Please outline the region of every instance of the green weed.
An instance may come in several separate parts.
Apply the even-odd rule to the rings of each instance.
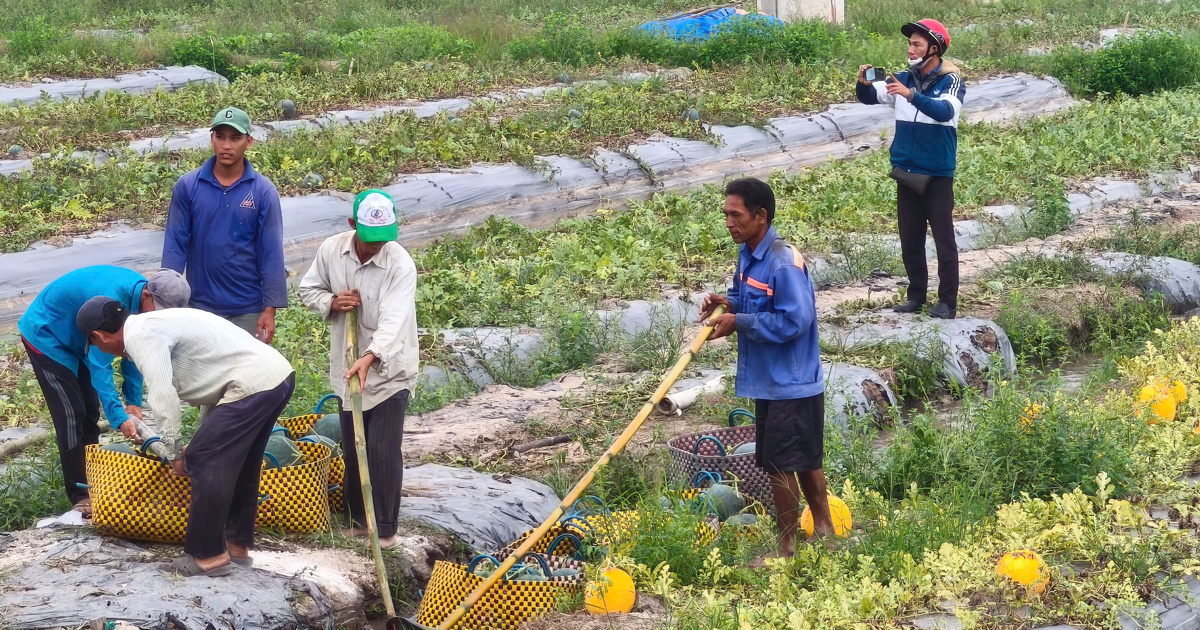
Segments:
[[[1200,38],[1194,35],[1184,36],[1170,32],[1161,32],[1119,38],[1108,46],[1094,53],[1075,48],[1056,53],[1053,62],[1054,74],[1082,92],[1089,94],[1114,95],[1119,94],[1138,95],[1190,86],[1200,81]]]

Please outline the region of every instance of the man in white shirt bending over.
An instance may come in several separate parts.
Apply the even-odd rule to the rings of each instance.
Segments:
[[[274,423],[289,402],[295,383],[293,368],[280,353],[219,316],[187,307],[133,315],[117,301],[101,296],[87,301],[78,312],[77,325],[86,340],[105,352],[130,358],[141,370],[157,420],[155,428],[172,455],[174,473],[192,477],[191,502],[183,556],[164,566],[164,570],[184,576],[227,576],[235,564],[251,566],[248,550],[253,546],[261,463]],[[181,445],[181,401],[201,407],[201,424],[187,447]]]
[[[411,256],[397,241],[398,223],[393,201],[384,191],[371,189],[360,193],[355,200],[349,230],[325,240],[300,285],[300,297],[306,306],[331,322],[330,379],[333,390],[345,400],[348,396],[348,378],[357,373],[363,386],[364,431],[380,544],[385,547],[395,546],[403,475],[402,441],[405,410],[418,376],[419,354],[415,301],[417,272]],[[351,412],[342,412],[341,421],[346,467],[344,486],[351,489],[360,487],[357,454],[353,446],[353,425]],[[361,492],[350,490],[343,493],[355,526],[345,534],[365,537],[365,512]],[[346,334],[347,312],[359,308],[358,330],[362,356],[350,357]]]

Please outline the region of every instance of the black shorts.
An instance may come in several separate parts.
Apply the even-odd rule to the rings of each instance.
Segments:
[[[824,405],[823,393],[811,397],[786,400],[756,400],[756,463],[768,472],[805,472],[823,469]]]

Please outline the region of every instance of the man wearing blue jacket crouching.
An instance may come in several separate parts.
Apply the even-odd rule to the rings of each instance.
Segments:
[[[53,422],[68,498],[77,510],[88,516],[91,511],[87,490],[78,484],[86,484],[84,449],[88,444],[98,444],[101,407],[110,425],[129,439],[137,435],[132,418],[142,419],[143,378],[133,362],[122,358],[124,405],[114,383],[113,356],[87,344],[75,323],[77,314],[85,302],[97,295],[114,299],[132,313],[187,306],[191,291],[179,272],[163,269],[147,278],[134,271],[114,266],[98,265],[72,271],[50,283],[34,300],[18,322],[21,337]]]
[[[741,246],[732,286],[725,296],[709,294],[702,307],[701,320],[715,327],[711,340],[738,333],[736,395],[756,399],[756,461],[770,476],[779,534],[778,557],[792,557],[800,510],[799,497],[802,492],[814,515],[814,538],[833,534],[823,470],[824,384],[820,359],[814,288],[799,250],[778,237],[774,228],[775,200],[772,189],[759,179],[745,178],[728,183],[724,211],[731,238]],[[716,317],[710,317],[718,305],[724,305],[728,312]]]
[[[958,255],[953,226],[953,181],[956,163],[958,121],[965,97],[965,89],[960,72],[952,63],[942,61],[951,37],[939,21],[927,19],[904,25],[902,32],[909,40],[908,69],[888,76],[886,80],[868,81],[866,74],[871,65],[860,66],[856,91],[858,100],[865,104],[889,104],[895,107],[896,130],[891,148],[892,177],[898,181],[898,224],[903,261],[909,280],[907,301],[895,308],[896,312],[906,313],[917,312],[925,306],[928,283],[925,248],[926,225],[932,233],[937,250],[939,279],[938,302],[927,314],[932,317],[954,319],[956,312],[959,275]]]

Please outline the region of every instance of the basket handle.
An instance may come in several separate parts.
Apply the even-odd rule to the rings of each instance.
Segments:
[[[699,470],[693,477],[691,481],[692,488],[699,488],[704,481],[710,481],[712,485],[720,484],[723,480],[723,476],[720,472],[704,470]]]
[[[578,527],[581,532],[586,532],[591,531],[592,528],[589,521],[585,517],[579,516],[568,516],[560,521],[560,524],[565,528],[573,522],[579,523]]]
[[[577,549],[571,557],[578,558],[583,548],[582,540],[577,536],[570,532],[564,532],[553,539],[546,551],[546,556],[551,556],[555,555],[555,551],[560,544],[565,541],[572,542]]]
[[[291,432],[288,428],[281,425],[277,427],[273,427],[271,434],[273,435],[276,433],[282,432],[287,438],[291,439]]]
[[[258,505],[268,502],[272,500],[272,495],[265,493],[260,493],[257,501]]]
[[[318,401],[314,408],[314,414],[321,414],[324,406],[327,401],[331,399],[336,399],[337,401],[339,413],[342,409],[342,399],[334,393],[328,393]]]
[[[531,557],[535,559],[542,570],[545,577],[548,578],[551,576],[551,570],[545,557],[541,554],[530,552],[521,558],[523,561]]]
[[[611,513],[602,499],[594,495],[590,495],[585,497],[582,497],[575,502],[568,511],[568,516],[578,516],[587,514],[586,502],[590,500],[598,505],[601,511],[606,515],[610,515]]]
[[[277,457],[272,454],[268,452],[264,452],[264,456],[270,459],[274,464],[274,468],[281,468],[281,465]]]
[[[700,445],[706,441],[712,441],[717,447],[719,456],[724,457],[726,456],[726,450],[722,442],[714,436],[710,435],[705,435],[697,440],[693,447],[692,451],[694,455],[698,455]]]
[[[481,554],[474,557],[467,565],[467,572],[473,574],[478,564],[479,563],[484,560],[490,560],[495,563],[497,567],[500,565],[500,561],[494,556],[487,554]]]
[[[744,408],[739,407],[732,410],[728,416],[728,426],[731,427],[739,426],[735,419],[739,417],[744,417],[749,419],[752,424],[756,419],[755,414]]]
[[[152,436],[145,439],[140,448],[143,455],[150,456],[149,450],[152,445],[157,442],[163,442],[160,436]],[[163,464],[169,464],[166,459],[162,459]]]
[[[333,493],[341,489],[341,485],[339,484],[333,484],[335,485],[331,485],[327,488],[329,493]]]

